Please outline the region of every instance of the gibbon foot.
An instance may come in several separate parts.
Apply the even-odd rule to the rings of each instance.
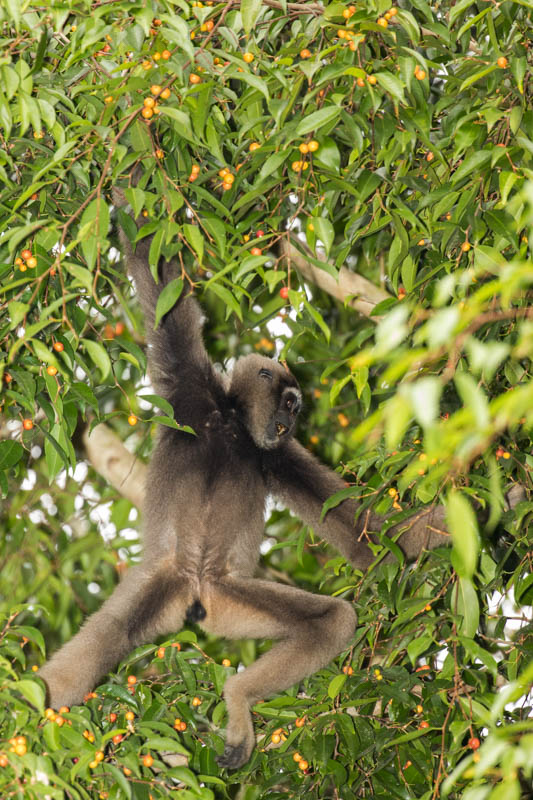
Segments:
[[[246,763],[249,759],[251,754],[252,748],[245,738],[237,745],[226,744],[222,755],[215,758],[220,767],[228,769],[235,769]]]

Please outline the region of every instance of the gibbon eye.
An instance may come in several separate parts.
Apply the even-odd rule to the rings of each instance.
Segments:
[[[258,373],[260,377],[264,377],[269,379],[272,380],[273,376],[272,372],[266,368],[262,368]]]

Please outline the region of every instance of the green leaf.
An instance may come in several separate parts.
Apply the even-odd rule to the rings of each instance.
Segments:
[[[475,571],[481,545],[476,518],[470,504],[464,495],[456,490],[449,492],[446,502],[446,518],[452,537],[454,558],[453,559],[454,566],[460,577],[471,578]]]
[[[453,174],[451,178],[452,185],[453,184],[457,183],[465,178],[473,172],[479,170],[491,160],[492,155],[492,151],[488,150],[480,150],[470,155],[464,160]]]
[[[336,121],[340,115],[341,109],[337,106],[330,105],[322,108],[303,118],[298,125],[296,131],[296,136],[304,136],[323,127]]]
[[[330,682],[328,688],[328,694],[331,699],[335,699],[337,697],[346,681],[346,675],[342,673],[333,678]]]
[[[192,247],[196,254],[200,265],[202,265],[204,252],[204,238],[201,231],[197,225],[185,224],[183,228],[187,240]]]
[[[158,298],[156,308],[155,315],[154,330],[158,327],[160,321],[173,307],[179,299],[183,289],[183,282],[181,278],[175,278],[168,283],[162,290]]]
[[[83,254],[90,269],[94,266],[100,253],[105,249],[106,243],[106,238],[110,222],[110,217],[109,208],[102,197],[99,194],[85,209],[82,216],[80,224],[79,237]]]
[[[335,238],[335,234],[333,226],[327,218],[323,217],[317,217],[312,219],[316,235],[324,245],[326,258],[328,257]]]
[[[30,308],[28,304],[18,301],[14,300],[8,303],[8,310],[11,321],[10,330],[14,330],[24,318]]]
[[[256,22],[261,11],[263,4],[262,0],[241,0],[240,6],[243,25],[246,35],[249,36],[253,30]]]
[[[94,364],[99,368],[101,375],[101,381],[104,382],[111,372],[111,362],[106,350],[103,345],[95,341],[87,339],[81,339],[81,341]]]
[[[24,450],[21,444],[17,441],[9,439],[0,441],[0,469],[9,469],[19,462],[23,455]]]
[[[404,104],[405,100],[403,83],[397,77],[386,71],[374,73],[379,83],[397,102]]]
[[[457,613],[461,619],[458,629],[461,634],[471,639],[475,637],[479,624],[479,601],[474,587],[471,581],[467,578],[463,577],[459,577],[453,589],[451,596],[451,609],[454,614]]]
[[[45,694],[43,688],[35,681],[27,679],[21,679],[23,680],[9,682],[10,687],[18,692],[41,713],[44,713],[45,703]]]

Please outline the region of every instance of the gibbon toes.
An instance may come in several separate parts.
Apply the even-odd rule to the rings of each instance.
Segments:
[[[215,758],[220,767],[228,769],[235,769],[243,765],[249,760],[253,747],[250,746],[246,739],[244,739],[237,745],[226,744],[222,755]]]

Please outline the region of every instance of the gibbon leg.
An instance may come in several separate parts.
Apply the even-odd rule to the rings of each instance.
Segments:
[[[188,588],[175,574],[175,566],[172,574],[168,569],[148,572],[140,565],[130,569],[111,596],[96,613],[89,617],[78,633],[57,652],[53,656],[38,673],[47,685],[47,702],[53,708],[82,702],[86,693],[94,688],[100,678],[137,646],[163,633],[180,629],[183,624],[190,595]]]
[[[209,586],[202,598],[208,614],[200,624],[206,631],[230,638],[270,638],[279,640],[270,650],[245,670],[230,677],[225,684],[224,693],[229,717],[224,754],[216,760],[223,767],[236,768],[248,760],[255,744],[255,739],[249,707],[260,699],[289,687],[329,663],[348,643],[354,632],[357,620],[354,610],[348,602],[337,598],[311,594],[302,590],[259,580],[227,578],[213,586]]]

